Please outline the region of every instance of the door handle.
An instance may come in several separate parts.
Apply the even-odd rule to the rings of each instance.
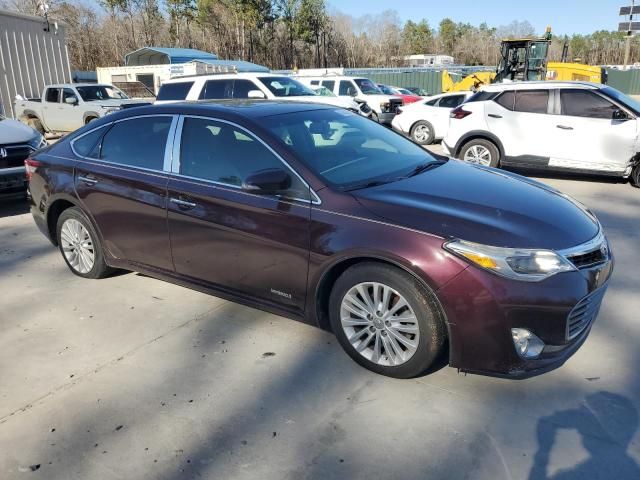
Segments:
[[[489,117],[499,119],[504,118],[500,115],[496,114],[488,114]]]
[[[87,176],[80,176],[80,175],[76,178],[78,178],[78,180],[84,183],[89,186],[92,186],[98,183],[98,180],[94,178]]]
[[[170,197],[170,202],[176,205],[180,208],[186,210],[195,208],[198,204],[191,202],[177,198]]]
[[[573,130],[573,127],[564,125],[557,125],[557,128],[565,130]]]

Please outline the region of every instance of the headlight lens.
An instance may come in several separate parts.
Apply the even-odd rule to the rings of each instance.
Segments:
[[[536,249],[518,249],[489,246],[461,240],[455,240],[445,244],[444,248],[480,267],[511,279],[534,282],[540,281],[561,272],[575,270],[575,266],[566,259],[552,250]]]
[[[388,112],[390,108],[390,103],[388,102],[384,102],[380,103],[381,112]]]

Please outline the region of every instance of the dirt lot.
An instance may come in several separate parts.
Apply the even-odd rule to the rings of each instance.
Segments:
[[[359,367],[344,354],[331,335],[315,328],[132,273],[98,281],[83,280],[69,273],[59,254],[37,230],[22,203],[0,203],[0,478],[7,480],[27,478],[60,479],[301,479],[306,478],[419,479],[640,479],[640,435],[638,431],[640,404],[640,311],[638,246],[640,242],[640,192],[626,184],[543,178],[591,207],[603,222],[617,257],[616,270],[596,326],[584,347],[562,369],[524,382],[461,375],[446,366],[428,377],[402,381],[378,376]]]

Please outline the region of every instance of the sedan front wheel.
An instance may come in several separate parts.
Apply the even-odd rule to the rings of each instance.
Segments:
[[[357,362],[366,368],[380,374],[397,378],[410,378],[423,374],[433,363],[441,351],[445,337],[443,322],[433,293],[429,291],[416,279],[407,273],[388,265],[373,263],[362,263],[350,268],[340,276],[333,288],[330,299],[330,320],[334,332],[345,351]]]

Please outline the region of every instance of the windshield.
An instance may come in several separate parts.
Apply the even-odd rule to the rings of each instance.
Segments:
[[[365,94],[382,94],[382,92],[371,80],[367,79],[353,79],[364,95]]]
[[[114,99],[128,99],[129,97],[117,88],[111,86],[97,85],[93,85],[89,86],[82,86],[76,87],[77,90],[82,99],[86,102]]]
[[[385,94],[390,95],[395,95],[396,93],[394,89],[388,86],[384,85],[378,84],[378,88]]]
[[[405,95],[413,95],[413,93],[408,90],[401,88],[397,89],[398,92]]]
[[[611,87],[607,86],[602,88],[602,92],[633,110],[636,115],[640,115],[640,102],[639,102],[631,97],[626,95],[619,91]]]
[[[356,114],[340,109],[324,109],[292,113],[287,115],[272,116],[267,124],[270,124],[269,130],[296,156],[330,184],[342,190],[362,188],[380,183],[389,183],[410,175],[418,169],[431,164],[437,165],[439,162],[423,149],[387,128]]]
[[[311,96],[315,96],[317,94],[308,87],[293,79],[288,77],[260,77],[259,80],[277,97]]]

